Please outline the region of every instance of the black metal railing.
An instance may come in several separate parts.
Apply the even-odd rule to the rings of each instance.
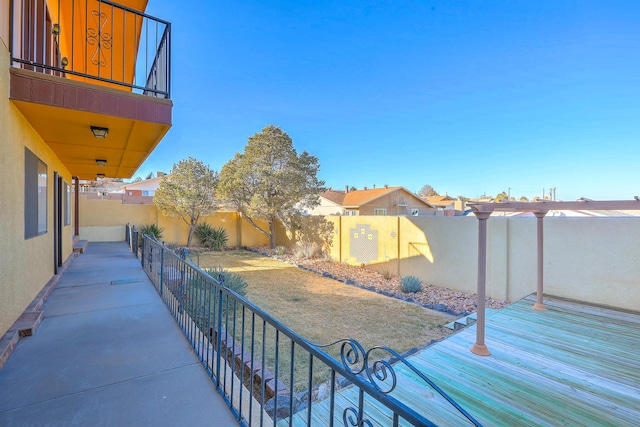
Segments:
[[[79,80],[88,79],[154,97],[170,98],[171,38],[171,23],[107,0],[10,0],[10,47],[13,66],[47,74]]]
[[[126,223],[125,230],[125,240],[129,246],[130,251],[138,258],[139,252],[139,240],[141,237],[138,231],[135,226]]]
[[[340,425],[349,426],[400,425],[433,426],[445,419],[452,425],[481,425],[429,378],[404,358],[389,348],[379,347],[366,350],[354,339],[340,340],[326,346],[319,346],[303,338],[224,284],[222,277],[213,278],[194,265],[185,251],[179,255],[156,240],[144,235],[141,260],[145,271],[189,340],[220,393],[241,425],[254,426],[329,426]],[[425,397],[418,405],[403,404],[404,397],[417,395]],[[435,405],[439,405],[445,415],[435,410]]]

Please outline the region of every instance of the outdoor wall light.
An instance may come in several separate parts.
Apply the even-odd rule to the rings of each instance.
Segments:
[[[107,162],[107,160],[100,159],[96,159],[96,164],[99,166],[106,166]]]
[[[56,35],[56,36],[60,34],[60,25],[58,23],[54,23],[52,27],[52,34]]]
[[[109,129],[104,127],[90,126],[91,130],[93,134],[96,138],[106,138],[107,134],[109,133]]]
[[[97,179],[101,179],[105,178],[105,174],[100,173],[96,175],[97,177]]]
[[[69,61],[67,57],[63,57],[61,60],[61,64],[62,68],[64,68],[68,65]]]

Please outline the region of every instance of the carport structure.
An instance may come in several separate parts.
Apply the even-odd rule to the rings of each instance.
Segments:
[[[582,199],[575,201],[502,202],[496,203],[470,203],[469,205],[479,221],[478,246],[477,312],[476,341],[470,349],[472,353],[482,356],[487,356],[491,354],[485,343],[486,297],[487,242],[487,221],[493,212],[531,212],[537,217],[537,277],[536,302],[532,308],[541,311],[546,311],[543,298],[544,284],[544,274],[543,267],[544,253],[543,249],[544,235],[544,218],[550,210],[640,210],[640,196],[635,196],[633,200],[596,201],[587,199]]]

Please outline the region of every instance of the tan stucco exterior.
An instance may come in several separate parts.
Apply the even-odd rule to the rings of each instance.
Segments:
[[[0,42],[0,154],[0,193],[2,197],[0,208],[0,336],[9,328],[53,275],[54,269],[53,250],[54,246],[53,235],[54,226],[53,211],[54,172],[58,172],[68,184],[72,183],[72,176],[49,147],[35,131],[9,99],[9,53],[6,47],[7,41]],[[47,233],[25,240],[24,208],[25,167],[25,146],[47,165]],[[63,246],[62,255],[63,259],[67,259],[72,252],[73,226],[63,226],[62,235]],[[6,35],[6,22],[0,22],[0,34]]]
[[[640,267],[638,245],[640,238],[640,218],[606,217],[586,218],[544,218],[544,292],[551,295],[638,311],[640,298]],[[361,264],[350,255],[351,231],[365,225],[378,232],[379,240],[377,251],[378,259],[369,264],[370,268],[402,275],[415,275],[427,283],[467,292],[475,292],[477,287],[478,255],[478,220],[474,217],[430,217],[426,218],[361,216],[355,217],[325,218],[336,224],[340,236],[335,236],[331,253],[333,258],[355,265]],[[493,217],[488,221],[487,238],[487,296],[514,301],[536,291],[537,251],[536,242],[536,218]]]
[[[132,204],[124,203],[120,200],[109,200],[93,199],[81,194],[79,199],[80,211],[79,226],[80,238],[90,241],[123,241],[125,237],[125,228],[126,224],[138,226],[153,224],[157,225],[163,229],[163,240],[167,242],[182,245],[186,244],[189,228],[187,224],[178,217],[168,218],[158,212],[154,204]],[[221,211],[213,215],[201,218],[200,223],[206,222],[215,227],[222,227],[227,231],[229,246],[264,246],[269,244],[268,238],[262,234],[246,221],[241,219],[239,213]],[[283,231],[278,229],[278,240],[286,242],[286,237]],[[267,229],[266,223],[258,221],[260,225]]]

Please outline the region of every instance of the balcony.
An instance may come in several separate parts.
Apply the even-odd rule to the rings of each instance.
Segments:
[[[105,0],[64,1],[60,0],[11,0],[10,43],[11,59],[10,98],[31,125],[74,175],[81,179],[95,179],[98,174],[116,178],[130,178],[170,128],[172,104],[170,100],[171,40],[171,23],[143,13],[147,1],[127,0],[121,5]],[[92,128],[109,129],[105,137],[97,138],[91,133]],[[96,165],[96,159],[106,160],[106,165]]]

